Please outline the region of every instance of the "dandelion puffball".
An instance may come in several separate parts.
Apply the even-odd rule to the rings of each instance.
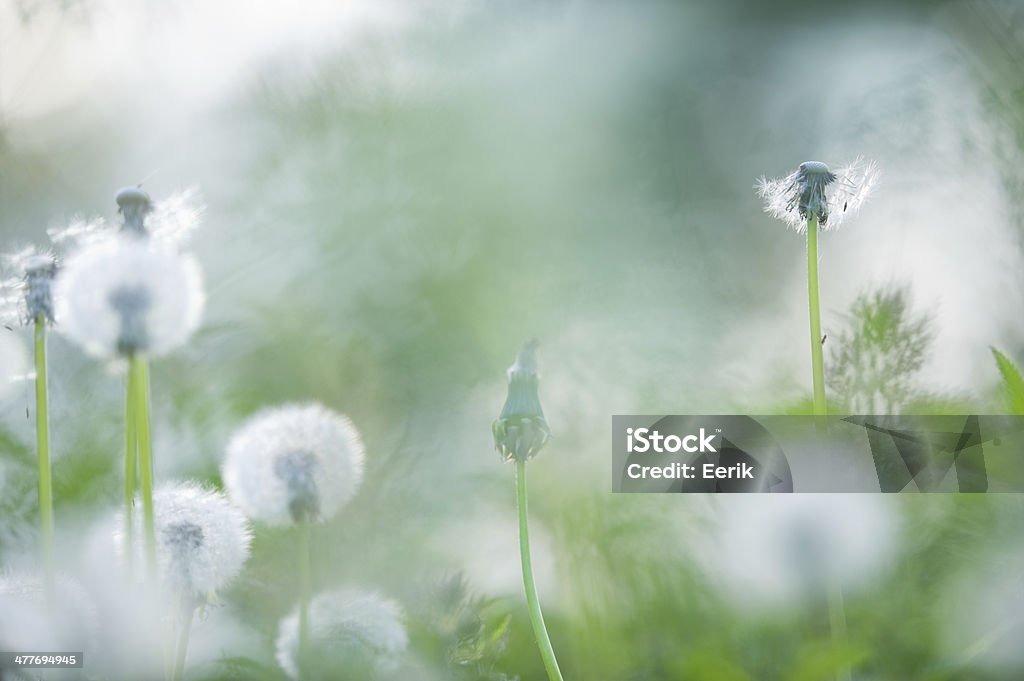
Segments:
[[[57,278],[55,292],[58,327],[92,355],[100,357],[124,356],[136,353],[162,355],[183,345],[198,327],[204,303],[200,271],[195,261],[149,239],[131,234],[122,234],[87,247],[69,259]]]
[[[859,209],[873,189],[879,174],[877,164],[858,158],[851,163],[833,172],[826,164],[818,161],[803,162],[795,171],[784,177],[770,179],[762,177],[755,186],[757,192],[765,201],[764,210],[802,233],[807,229],[806,221],[813,216],[817,219],[822,229],[836,229],[846,217]]]
[[[59,576],[54,584],[56,609],[53,613],[48,612],[43,581],[38,576],[14,572],[0,573],[0,650],[84,650],[91,647],[97,633],[97,621],[95,607],[87,591],[76,581],[68,577]]]
[[[249,517],[271,525],[281,526],[304,521],[330,518],[354,495],[362,479],[364,451],[358,432],[348,418],[317,404],[289,405],[263,410],[252,417],[235,432],[228,445],[223,471],[224,484],[229,495]]]
[[[240,573],[249,555],[251,533],[244,515],[221,493],[205,489],[193,483],[168,483],[157,488],[154,493],[154,524],[157,541],[157,563],[162,582],[177,594],[195,597],[200,600],[222,588]],[[142,564],[144,537],[141,513],[134,515],[133,549],[137,564]],[[120,555],[126,555],[123,521],[118,517],[115,544]]]
[[[311,601],[309,614],[310,636],[310,649],[313,659],[329,668],[358,669],[369,672],[387,672],[397,667],[399,657],[406,649],[409,641],[398,604],[374,592],[355,589],[342,589],[320,594]],[[280,622],[276,646],[276,658],[281,667],[293,680],[298,678],[299,617],[297,609]]]

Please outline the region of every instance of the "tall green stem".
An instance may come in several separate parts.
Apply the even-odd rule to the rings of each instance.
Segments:
[[[526,465],[525,460],[517,460],[516,465],[517,495],[521,559],[524,584],[530,620],[542,659],[550,681],[563,681],[545,625],[534,580],[529,540]]]
[[[850,681],[850,667],[845,661],[845,657],[848,653],[847,649],[848,645],[847,624],[841,584],[837,578],[830,579],[828,598],[828,610],[830,629],[832,639],[833,649],[843,660],[836,672],[836,681]]]
[[[818,218],[812,214],[808,219],[807,230],[808,286],[811,352],[813,384],[813,403],[814,415],[827,415],[824,380],[823,358],[819,300],[817,243],[818,239]]]
[[[300,583],[298,662],[299,677],[304,680],[310,678],[310,635],[309,608],[312,595],[311,544],[310,537],[312,529],[309,519],[303,519],[299,524],[299,577]]]
[[[171,681],[180,681],[183,677],[192,621],[195,607],[192,597],[182,597],[177,615],[179,630],[173,670],[171,677]]]
[[[156,560],[156,544],[153,497],[153,466],[151,433],[149,367],[145,357],[135,354],[130,357],[129,379],[133,395],[135,423],[142,494],[147,572],[151,580],[155,580],[157,567]]]
[[[125,453],[123,499],[124,503],[124,530],[127,547],[134,547],[134,524],[133,517],[135,497],[137,486],[137,469],[138,447],[135,408],[135,371],[130,365],[126,384],[125,417]],[[126,552],[127,568],[131,576],[134,562],[134,548]]]
[[[46,319],[41,315],[34,320],[35,383],[36,397],[36,424],[38,467],[38,490],[42,545],[42,558],[46,596],[49,605],[53,607],[55,598],[54,524],[53,515],[52,479],[49,444],[48,395],[46,349]]]

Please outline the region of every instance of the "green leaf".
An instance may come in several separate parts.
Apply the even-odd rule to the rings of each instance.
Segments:
[[[1005,355],[992,346],[991,350],[1003,379],[1004,398],[1011,414],[1024,415],[1024,378],[1016,365]]]

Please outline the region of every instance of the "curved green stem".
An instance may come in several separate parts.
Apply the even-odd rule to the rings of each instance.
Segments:
[[[144,356],[132,355],[129,370],[132,387],[135,416],[135,423],[139,462],[139,469],[143,507],[147,572],[152,582],[156,576],[156,544],[153,497],[154,480],[151,435],[150,400],[150,391],[148,362]]]
[[[808,287],[813,388],[813,415],[827,415],[824,379],[822,341],[820,317],[817,244],[818,238],[818,218],[812,214],[808,219],[807,229]]]
[[[312,529],[309,519],[303,519],[299,524],[299,585],[300,589],[299,618],[298,663],[299,678],[304,680],[309,678],[310,648],[310,641],[309,608],[312,595],[311,545],[310,537]]]
[[[545,625],[535,585],[530,550],[528,520],[527,487],[525,461],[517,459],[516,466],[517,494],[521,560],[524,584],[530,619],[541,656],[550,681],[563,681]]]
[[[53,517],[52,476],[49,446],[48,397],[46,347],[46,319],[40,315],[34,322],[35,381],[36,401],[36,424],[38,467],[38,490],[42,545],[42,559],[46,597],[49,605],[53,607],[55,598],[54,523]]]

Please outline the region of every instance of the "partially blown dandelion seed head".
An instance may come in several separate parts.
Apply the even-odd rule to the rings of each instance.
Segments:
[[[873,190],[879,175],[878,166],[873,162],[866,162],[860,157],[834,172],[821,161],[806,161],[790,174],[781,178],[760,178],[755,187],[759,196],[765,200],[765,211],[786,223],[802,234],[806,231],[808,219],[813,216],[817,219],[822,229],[835,229],[849,216],[858,210]]]
[[[402,620],[402,611],[397,603],[374,592],[350,588],[322,593],[311,600],[309,613],[310,633],[310,646],[313,657],[327,668],[353,668],[374,672],[387,672],[398,667],[399,657],[408,647],[409,638]],[[293,679],[298,679],[298,609],[280,622],[276,646],[276,657],[281,668]]]
[[[154,522],[157,540],[157,560],[162,583],[174,593],[194,597],[201,601],[224,587],[240,573],[249,555],[251,532],[246,518],[224,495],[192,483],[168,483],[157,488],[154,493]],[[118,554],[124,557],[130,549],[137,557],[136,562],[141,564],[144,545],[144,535],[141,514],[134,514],[133,547],[125,547],[126,538],[119,518],[115,525],[114,536]]]
[[[506,461],[526,460],[535,456],[550,438],[550,433],[538,395],[539,379],[536,356],[537,340],[530,340],[518,352],[515,363],[507,370],[508,390],[506,401],[498,418],[492,425],[492,429],[496,448]]]
[[[3,256],[3,262],[7,275],[0,283],[0,317],[5,324],[12,325],[31,324],[41,317],[46,323],[54,320],[53,283],[58,269],[55,255],[49,252],[40,252],[33,246]]]
[[[183,345],[198,327],[204,303],[200,270],[192,257],[180,255],[161,245],[132,235],[121,235],[86,248],[70,258],[58,276],[56,284],[56,316],[63,331],[91,354],[101,357],[126,356],[135,353],[163,355]]]
[[[364,450],[359,434],[348,418],[317,404],[289,405],[263,410],[252,417],[236,431],[228,444],[223,476],[227,492],[248,516],[271,525],[285,525],[307,520],[317,520],[330,518],[354,495],[362,479]]]

